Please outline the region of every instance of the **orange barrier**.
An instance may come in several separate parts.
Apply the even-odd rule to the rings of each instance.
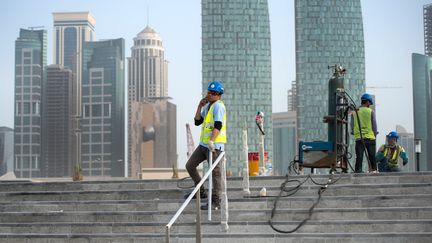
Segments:
[[[259,166],[260,168],[259,161],[259,152],[249,152],[248,154],[249,172],[249,176],[258,176],[259,174]],[[267,161],[268,156],[268,152],[265,152],[264,155],[264,160]]]

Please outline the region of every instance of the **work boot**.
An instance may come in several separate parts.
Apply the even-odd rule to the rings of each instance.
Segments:
[[[220,208],[220,200],[218,199],[212,199],[212,210],[219,210]],[[208,210],[209,206],[208,208],[208,203],[205,204],[201,206],[201,210]]]
[[[200,197],[201,199],[205,199],[207,198],[207,194],[205,190],[201,189],[200,192]],[[192,192],[187,193],[184,197],[184,199],[187,199],[190,195]],[[193,199],[196,199],[196,195],[195,196],[194,194]]]

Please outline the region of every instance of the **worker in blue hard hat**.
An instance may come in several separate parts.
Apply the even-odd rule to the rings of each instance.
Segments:
[[[375,113],[370,107],[373,103],[372,95],[366,93],[361,96],[361,104],[360,108],[352,112],[351,127],[352,125],[352,133],[354,136],[356,141],[355,148],[356,154],[355,173],[362,173],[362,168],[363,156],[366,149],[369,168],[369,172],[374,173],[378,172],[375,160],[376,146],[376,137],[378,133],[377,129],[377,125]]]
[[[382,145],[379,149],[376,156],[376,160],[378,163],[378,168],[380,172],[399,172],[400,170],[398,162],[398,159],[401,158],[403,162],[404,167],[408,162],[408,158],[407,154],[402,146],[397,143],[399,136],[396,131],[391,131],[386,137],[386,144]]]
[[[200,182],[201,178],[197,170],[198,165],[204,161],[208,160],[209,152],[212,152],[213,159],[216,160],[219,155],[224,149],[224,145],[226,142],[226,109],[224,104],[221,100],[221,97],[224,92],[224,85],[219,81],[213,81],[208,86],[206,96],[199,102],[194,119],[196,126],[202,125],[199,145],[192,154],[186,164],[186,168],[189,174],[196,185]],[[220,199],[221,177],[220,167],[218,163],[212,173],[213,188],[212,193],[212,208],[217,210],[220,206]],[[200,193],[201,198],[206,198],[207,196],[203,188],[201,188]],[[201,209],[208,210],[208,205],[203,205]]]

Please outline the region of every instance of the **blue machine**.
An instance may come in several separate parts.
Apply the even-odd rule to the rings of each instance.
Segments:
[[[322,141],[308,142],[299,141],[299,161],[300,165],[304,167],[317,168],[328,168],[331,163],[329,160],[333,160],[335,157],[333,152],[334,150],[333,142]]]

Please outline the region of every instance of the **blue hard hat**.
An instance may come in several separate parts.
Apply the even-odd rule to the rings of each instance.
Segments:
[[[397,132],[395,131],[391,131],[387,136],[387,137],[392,138],[396,138],[397,141],[399,138],[399,136]]]
[[[370,102],[370,104],[373,104],[373,100],[371,95],[367,93],[365,93],[361,96],[361,100],[366,100]]]
[[[212,91],[219,92],[217,93],[223,94],[224,92],[224,86],[220,81],[214,80],[216,81],[212,81],[209,85],[207,90]]]

